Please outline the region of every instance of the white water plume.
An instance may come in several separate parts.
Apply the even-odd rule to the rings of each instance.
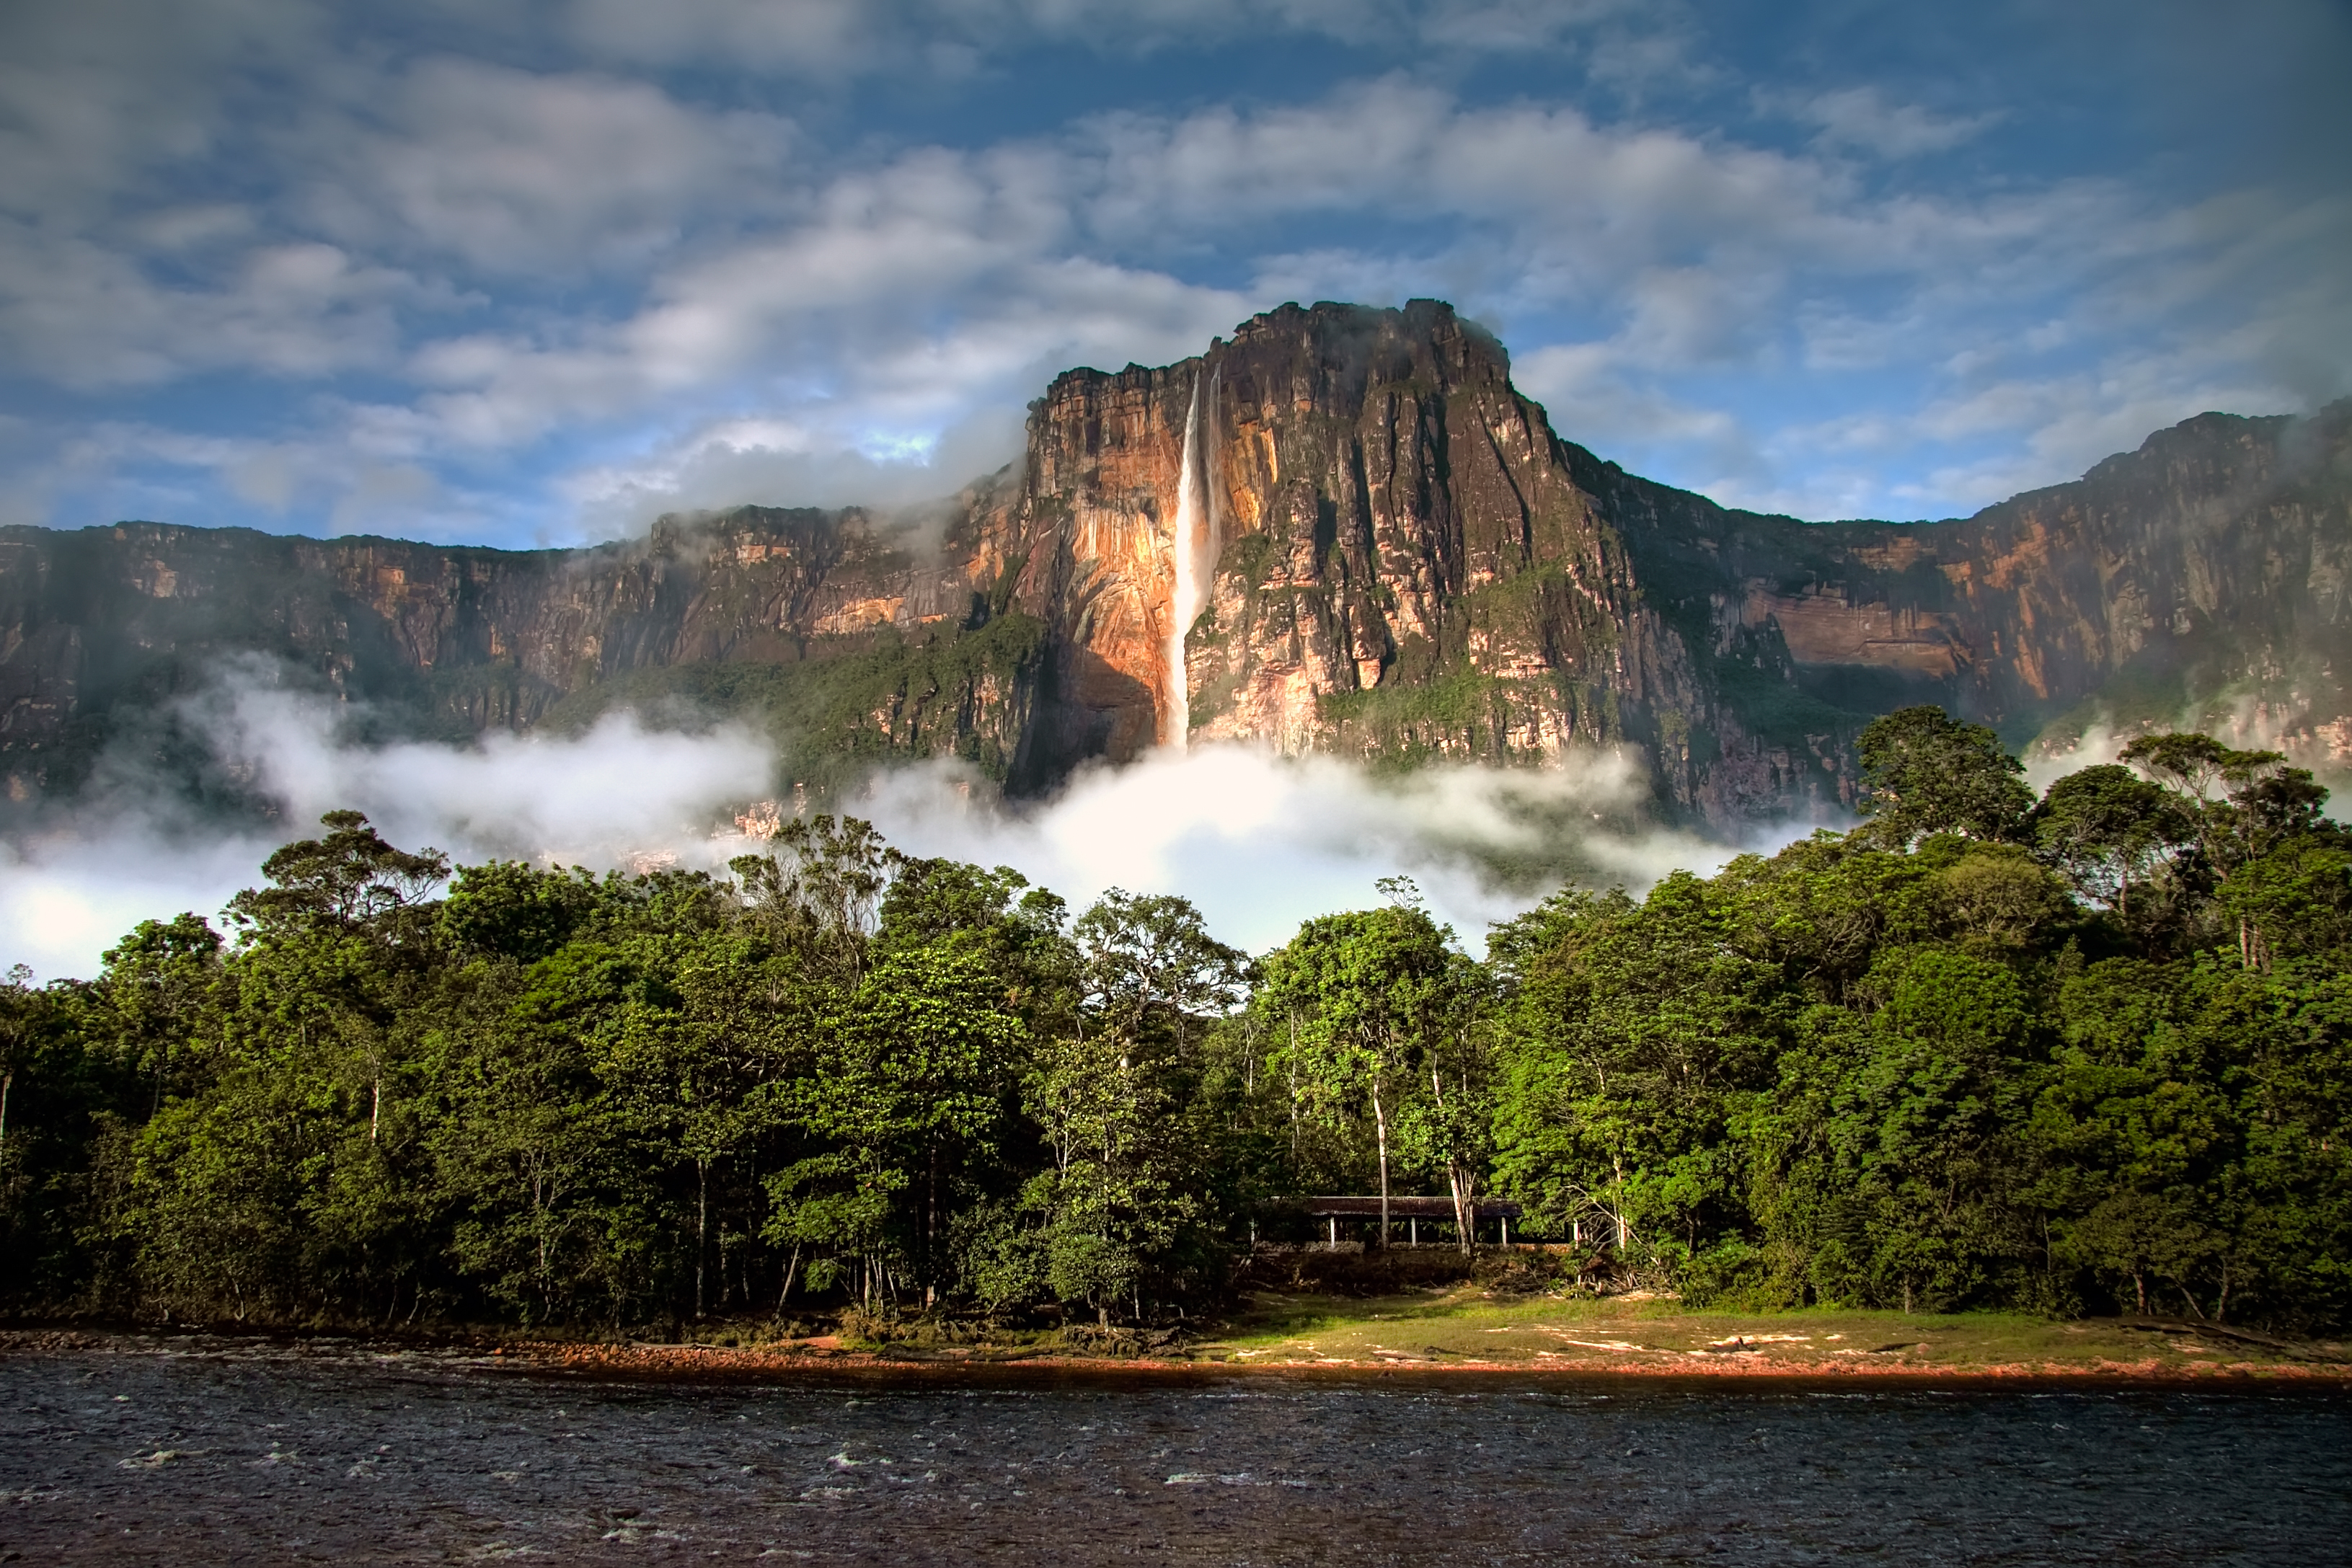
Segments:
[[[1199,434],[1203,377],[1196,372],[1185,428],[1172,537],[1173,577],[1161,744],[1181,753],[1189,745],[1189,673],[1186,661],[1186,635],[1205,605],[1219,551],[1211,507],[1204,505]]]

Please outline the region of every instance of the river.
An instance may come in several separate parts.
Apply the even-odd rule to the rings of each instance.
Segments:
[[[0,1357],[0,1561],[230,1563],[781,1561],[827,1563],[1812,1563],[1865,1555],[1901,1563],[2315,1563],[2336,1560],[2352,1536],[2352,1398],[2340,1390],[2027,1385],[1949,1387],[1545,1380],[1433,1374],[1339,1382],[1264,1375],[1127,1380],[1045,1375],[985,1384],[899,1377],[781,1385],[594,1382],[532,1373],[460,1354],[187,1342]]]

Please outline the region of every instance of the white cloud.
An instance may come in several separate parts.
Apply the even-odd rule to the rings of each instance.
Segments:
[[[307,833],[325,810],[360,809],[388,839],[404,848],[440,847],[464,861],[517,857],[602,869],[631,865],[638,855],[670,854],[688,865],[723,863],[726,849],[710,839],[730,804],[762,797],[771,786],[774,759],[764,743],[736,728],[693,735],[646,729],[633,715],[614,716],[577,738],[496,736],[471,748],[414,743],[371,748],[338,742],[338,705],[275,688],[259,666],[237,666],[194,706],[217,754],[283,809],[284,832],[222,832],[217,824],[193,821],[125,758],[109,758],[97,800],[68,822],[25,845],[0,845],[0,930],[12,934],[5,962],[27,962],[45,976],[92,974],[100,953],[141,918],[166,918],[184,909],[212,915],[239,888],[258,883],[257,865],[278,843]]]
[[[1082,907],[1111,885],[1192,898],[1223,938],[1256,949],[1285,940],[1306,917],[1379,902],[1374,880],[1402,871],[1419,878],[1435,908],[1475,947],[1487,923],[1522,910],[1570,872],[1589,883],[1643,889],[1672,869],[1714,870],[1734,848],[1641,822],[1643,779],[1632,757],[1593,752],[1543,770],[1444,767],[1387,780],[1335,758],[1286,759],[1252,747],[1215,746],[1084,772],[1051,801],[1007,807],[950,764],[882,772],[845,809],[871,818],[901,850],[1011,865]],[[100,794],[72,819],[30,844],[0,848],[0,963],[28,962],[43,976],[93,973],[100,953],[140,919],[217,911],[278,842],[308,833],[321,810],[355,807],[402,848],[440,847],[465,862],[495,857],[627,869],[654,862],[716,871],[751,844],[723,832],[733,810],[770,794],[778,770],[766,743],[738,728],[688,734],[654,729],[623,714],[576,737],[492,737],[475,748],[416,743],[366,747],[338,740],[339,706],[276,687],[261,665],[237,665],[194,708],[220,758],[282,808],[280,831],[226,833],[192,820],[127,758],[109,758]]]
[[[1360,47],[1412,46],[1461,54],[1558,52],[1596,37],[1612,65],[1638,60],[1646,76],[1666,61],[1683,65],[1677,47],[1687,27],[1679,7],[1612,0],[676,0],[656,7],[615,0],[573,0],[567,12],[571,37],[590,54],[607,60],[668,67],[691,64],[784,72],[814,85],[874,72],[925,73],[950,80],[991,68],[1005,57],[1039,44],[1076,45],[1112,57],[1149,56],[1178,49],[1305,37]]]
[[[722,218],[730,228],[776,212],[793,129],[772,114],[690,109],[649,84],[598,77],[531,73],[460,57],[423,61],[380,89],[379,124],[362,134],[303,200],[327,231],[357,242],[447,252],[474,268],[541,275],[644,265],[673,248],[691,226]]]
[[[448,483],[438,472],[364,439],[364,432],[348,427],[299,438],[200,435],[159,423],[122,422],[93,425],[28,469],[31,493],[48,507],[60,493],[82,502],[68,526],[134,517],[168,520],[228,521],[265,528],[294,522],[309,532],[373,532],[403,537],[460,535],[484,519],[480,499]]]
[[[1094,121],[1058,140],[969,155],[926,148],[838,178],[809,199],[804,218],[663,274],[637,315],[566,345],[484,336],[434,344],[417,359],[420,375],[446,388],[422,406],[453,437],[497,446],[579,417],[620,417],[630,406],[787,366],[644,458],[598,465],[573,481],[575,492],[662,494],[687,467],[723,473],[741,453],[766,452],[778,476],[806,470],[806,454],[869,451],[879,432],[915,441],[963,417],[980,397],[1016,398],[1062,361],[1177,358],[1273,295],[1397,298],[1439,275],[1523,312],[1567,304],[1614,313],[1618,329],[1606,342],[1520,356],[1539,395],[1559,396],[1569,359],[1582,354],[1587,440],[1635,431],[1652,445],[1698,438],[1714,453],[1706,479],[1763,478],[1765,442],[1725,414],[1666,392],[1660,377],[1728,365],[1754,372],[1783,352],[1778,320],[1799,277],[1822,270],[1880,272],[1906,291],[1953,287],[2022,249],[2049,253],[2097,194],[2079,190],[1970,202],[1871,201],[1835,171],[1792,157],[1652,128],[1601,129],[1573,110],[1468,110],[1432,89],[1391,78],[1310,104],[1246,113],[1217,107],[1173,120],[1130,115]],[[1400,216],[1437,212],[1487,226],[1451,253],[1412,263],[1346,250],[1282,255],[1261,268],[1253,298],[1188,287],[1165,276],[1072,256],[1090,234],[1163,248],[1293,220],[1312,211]],[[759,426],[789,433],[775,442],[738,438]],[[1851,319],[1837,329],[1858,341],[1869,329]]]
[[[1881,159],[1897,160],[1949,150],[1975,139],[2004,117],[1997,111],[1969,115],[1937,115],[1917,105],[1893,102],[1876,87],[1857,87],[1822,92],[1788,107],[1793,117],[1822,127],[1818,141],[1822,145]]]
[[[1176,120],[1122,114],[1087,124],[1066,141],[1087,228],[1123,245],[1224,235],[1229,243],[1322,213],[1421,224],[1441,217],[1468,228],[1448,249],[1480,257],[1497,298],[1515,310],[1565,307],[1619,318],[1654,362],[1683,368],[1717,360],[1738,342],[1773,339],[1799,288],[1849,290],[1866,284],[1980,304],[2003,288],[2045,298],[2113,259],[2178,247],[2181,235],[2154,235],[2120,187],[2084,181],[2017,191],[1873,193],[1839,162],[1740,143],[1666,124],[1601,124],[1572,106],[1468,107],[1429,86],[1397,76],[1345,89],[1316,102],[1248,111],[1216,106]],[[1292,276],[1309,256],[1345,269],[1355,253],[1329,248],[1282,256]]]
[[[0,8],[0,211],[68,229],[102,215],[125,195],[170,189],[163,171],[190,169],[219,150],[227,116],[242,103],[247,71],[308,64],[320,53],[320,10],[309,0],[75,0],[69,4],[17,4]]]
[[[623,513],[740,481],[836,499],[856,480],[954,483],[876,456],[957,449],[946,434],[1015,409],[1066,364],[1170,361],[1280,298],[1449,297],[1503,330],[1567,433],[1682,483],[1792,509],[1952,508],[1997,482],[2063,478],[2093,436],[2210,392],[2307,404],[2352,386],[2352,281],[2326,261],[2352,243],[2352,207],[2335,193],[2292,201],[2248,183],[2201,203],[2167,200],[2150,183],[2025,172],[1928,177],[1873,166],[1961,146],[2010,108],[1880,86],[1778,87],[1752,102],[1821,134],[1777,147],[1661,110],[1604,119],[1593,96],[1474,102],[1439,86],[1446,50],[1556,51],[1594,74],[1613,49],[1652,87],[1701,80],[1712,45],[1694,11],[1509,0],[1431,5],[1057,0],[564,6],[561,38],[516,5],[438,14],[393,47],[337,12],[279,0],[146,9],[127,1],[1,25],[0,145],[0,356],[26,382],[92,392],[242,377],[321,386],[242,438],[320,457],[221,465],[221,494],[317,527],[373,489],[381,518],[469,492],[540,528],[552,494],[590,505],[599,532]],[[1405,70],[1291,100],[1182,96],[987,143],[910,145],[863,135],[839,84],[880,70],[905,90],[950,54],[985,77],[1043,38],[1120,56],[1282,33],[1415,57]],[[55,493],[54,475],[18,469],[16,493]],[[87,435],[62,413],[53,448]]]
[[[53,839],[23,848],[0,842],[0,930],[7,931],[5,962],[27,964],[41,980],[94,976],[103,954],[143,919],[168,919],[185,909],[212,915],[240,888],[260,881],[255,868],[276,845],[257,837],[211,834],[192,838],[150,831],[144,823],[107,823],[105,836]]]
[[[875,450],[859,450],[847,434],[774,418],[722,419],[635,462],[611,464],[573,475],[562,482],[562,492],[577,505],[580,531],[591,538],[629,536],[663,513],[743,505],[896,507],[945,497],[1021,455],[1024,423],[1012,409],[994,409],[966,420],[908,451],[879,443]]]
[[[373,265],[335,246],[301,241],[257,246],[242,253],[205,285],[160,284],[132,256],[78,238],[52,236],[28,225],[0,220],[0,355],[20,373],[80,391],[156,384],[224,370],[303,380],[383,368],[397,361],[403,308],[439,311],[456,303],[448,291],[401,270]]]
[[[674,0],[654,6],[628,0],[572,0],[567,10],[573,37],[590,52],[611,59],[663,66],[717,62],[810,75],[871,68],[893,39],[896,6],[862,0]]]
[[[1757,465],[1761,460],[1745,426],[1728,413],[1678,400],[1643,382],[1638,365],[1618,343],[1556,344],[1514,359],[1514,383],[1544,404],[1558,433],[1606,456],[1613,447],[1637,440],[1673,442],[1687,448],[1710,451],[1717,470]]]
[[[301,823],[340,805],[363,810],[387,835],[411,845],[428,842],[465,856],[516,855],[611,866],[633,853],[708,837],[718,808],[766,791],[773,762],[764,744],[740,729],[694,735],[647,730],[631,715],[614,716],[576,739],[493,734],[471,749],[415,742],[371,748],[334,744],[332,707],[284,694],[248,689],[234,693],[229,747],[257,766],[260,786],[285,802],[290,821]]]
[[[865,351],[847,361],[838,380],[820,387],[765,389],[772,413],[718,413],[658,441],[571,473],[558,486],[582,508],[578,527],[591,538],[635,532],[661,511],[741,503],[897,506],[949,494],[1020,455],[1024,402],[1058,371],[1073,365],[1167,361],[1198,351],[1247,309],[1240,297],[1090,264],[1040,262],[992,277],[970,290],[964,312],[950,330],[928,332],[882,312],[856,329]],[[843,329],[844,322],[762,319],[753,314],[740,329],[798,346]],[[462,407],[489,409],[515,388],[504,382]]]
[[[1638,825],[1645,785],[1633,758],[1598,752],[1542,771],[1435,766],[1398,779],[1376,779],[1356,764],[1327,757],[1287,759],[1254,746],[1209,746],[1181,754],[1154,753],[1128,767],[1084,771],[1042,809],[1008,810],[967,789],[950,768],[879,774],[860,810],[909,852],[1012,865],[1081,906],[1110,886],[1189,896],[1224,939],[1256,950],[1286,940],[1302,920],[1330,910],[1377,905],[1376,879],[1403,871],[1420,879],[1434,908],[1476,945],[1486,925],[1527,907],[1557,882],[1512,884],[1494,874],[1496,857],[1527,860],[1559,872],[1572,865],[1589,883],[1643,889],[1675,867],[1714,870],[1737,852],[1695,835]]]

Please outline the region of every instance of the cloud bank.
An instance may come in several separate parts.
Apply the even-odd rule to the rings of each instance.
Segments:
[[[1255,747],[1224,745],[1085,771],[1051,801],[1009,806],[953,765],[881,771],[840,809],[870,818],[901,851],[1012,866],[1080,908],[1110,886],[1192,897],[1222,938],[1255,950],[1284,941],[1305,917],[1381,902],[1375,880],[1402,872],[1419,879],[1433,910],[1475,948],[1487,923],[1526,908],[1565,879],[1641,890],[1675,867],[1713,870],[1734,848],[1643,822],[1643,781],[1630,757],[1595,752],[1542,770],[1444,766],[1389,780],[1332,758],[1285,758]],[[226,771],[279,807],[278,828],[225,831],[180,805],[165,785],[118,758],[93,801],[37,837],[0,849],[0,965],[25,961],[45,978],[95,974],[102,952],[141,919],[216,912],[237,889],[259,883],[259,862],[331,808],[355,807],[402,848],[440,847],[462,863],[497,857],[632,871],[667,864],[721,872],[730,856],[761,847],[732,826],[735,812],[771,793],[780,770],[769,744],[740,727],[663,731],[620,713],[576,737],[490,737],[473,747],[413,742],[371,747],[336,738],[343,713],[323,699],[279,690],[241,667],[196,704],[195,718]]]
[[[1570,877],[1588,885],[1644,889],[1676,867],[1712,872],[1738,850],[1695,834],[1644,825],[1640,815],[1647,784],[1630,757],[1589,753],[1541,770],[1443,765],[1389,779],[1332,757],[1283,758],[1256,746],[1213,745],[1080,774],[1050,803],[1030,810],[1005,809],[949,770],[929,768],[877,776],[860,810],[908,852],[1010,865],[1081,906],[1108,887],[1181,894],[1195,902],[1221,938],[1256,951],[1286,940],[1303,918],[1336,910],[1379,905],[1376,880],[1402,872],[1416,878],[1434,911],[1475,946],[1488,924],[1525,909]]]
[[[231,826],[192,810],[164,781],[120,756],[107,758],[91,801],[27,841],[0,845],[0,930],[9,934],[3,963],[26,962],[45,977],[94,974],[101,953],[139,921],[192,910],[210,917],[240,888],[260,884],[259,862],[280,843],[311,834],[321,812],[348,806],[363,811],[388,839],[404,848],[439,847],[463,862],[514,857],[607,869],[707,841],[709,822],[726,802],[765,793],[774,764],[766,744],[738,729],[687,734],[646,729],[633,714],[615,714],[575,739],[493,735],[473,748],[413,742],[375,747],[337,739],[345,715],[325,699],[276,689],[242,667],[192,706],[195,729],[208,736],[225,772],[278,808],[281,831]]]

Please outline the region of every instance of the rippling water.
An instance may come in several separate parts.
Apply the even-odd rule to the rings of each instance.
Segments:
[[[2317,1563],[2342,1560],[2352,1533],[2352,1398],[2339,1392],[1875,1388],[1581,1383],[1425,1376],[1342,1383],[1255,1376],[1190,1382],[704,1385],[567,1381],[438,1355],[299,1354],[217,1349],[21,1355],[0,1361],[0,1561],[443,1562],[535,1555],[582,1563],[775,1559],[824,1563],[1305,1563],[1817,1562],[1872,1553],[1890,1563]]]

